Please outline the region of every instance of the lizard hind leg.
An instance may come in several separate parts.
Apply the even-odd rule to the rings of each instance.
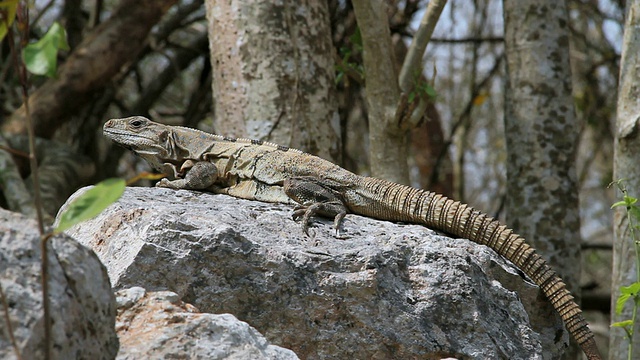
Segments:
[[[323,184],[323,180],[313,177],[294,177],[285,179],[283,186],[286,194],[292,199],[300,204],[294,210],[293,216],[294,220],[302,218],[302,224],[304,233],[309,236],[308,229],[311,217],[317,215],[334,219],[334,227],[336,231],[336,236],[340,237],[339,229],[342,221],[346,215],[347,209],[339,195],[328,184]]]

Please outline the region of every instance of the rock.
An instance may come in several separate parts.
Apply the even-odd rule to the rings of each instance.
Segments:
[[[165,291],[147,293],[144,288],[134,287],[116,292],[118,306],[117,329],[121,345],[117,360],[156,359],[205,359],[209,360],[228,359],[270,359],[293,360],[299,358],[290,350],[272,345],[256,330],[230,314],[217,315],[201,313],[193,306],[182,302],[176,293]]]
[[[114,359],[118,350],[118,341],[114,327],[116,312],[115,300],[106,270],[93,252],[65,235],[58,235],[48,240],[49,283],[50,305],[52,317],[52,359]],[[14,335],[23,359],[44,359],[44,327],[41,282],[41,261],[40,242],[36,222],[19,214],[0,209],[0,284],[6,298]],[[6,315],[0,306],[0,359],[17,359],[7,330]]]
[[[524,280],[514,268],[488,248],[468,241],[441,236],[420,225],[401,225],[353,215],[346,216],[342,232],[346,239],[337,239],[330,220],[320,220],[312,228],[314,239],[303,236],[300,225],[291,219],[292,206],[256,202],[205,193],[157,188],[128,188],[122,198],[97,218],[71,229],[68,233],[96,252],[106,266],[115,289],[140,286],[152,291],[169,290],[206,312],[232,314],[256,328],[272,343],[292,349],[301,358],[411,359],[452,357],[475,359],[556,359],[566,346],[568,338],[559,318],[537,287]]]

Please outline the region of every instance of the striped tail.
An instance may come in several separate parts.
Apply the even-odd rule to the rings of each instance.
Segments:
[[[441,195],[373,178],[363,178],[363,186],[367,193],[361,195],[369,200],[367,206],[362,207],[356,206],[352,211],[360,214],[385,220],[400,221],[423,224],[431,228],[487,246],[517,266],[539,286],[563,320],[567,329],[590,360],[598,360],[602,359],[595,343],[594,336],[589,328],[580,308],[562,280],[540,255],[521,237],[495,219],[467,205],[447,198]]]

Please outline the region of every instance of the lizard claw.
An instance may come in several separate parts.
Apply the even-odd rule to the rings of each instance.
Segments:
[[[317,213],[319,204],[313,204],[309,205],[299,205],[294,208],[293,217],[294,221],[302,218],[302,230],[307,236],[312,237],[309,233],[309,226],[311,219],[311,217]]]
[[[166,178],[163,178],[154,185],[157,187],[169,188],[171,187],[170,180]]]
[[[336,204],[332,203],[315,203],[311,204],[299,205],[294,208],[292,216],[295,221],[301,218],[302,220],[302,228],[304,233],[308,236],[312,237],[309,233],[309,226],[311,222],[311,218],[316,215],[334,214],[332,213],[334,212],[328,213],[327,209],[331,210],[335,210],[334,208]],[[346,211],[341,211],[334,215],[334,230],[335,228],[337,238],[342,238],[340,231],[340,226],[343,220],[346,215]]]
[[[310,177],[296,177],[285,179],[283,184],[285,193],[292,199],[300,204],[294,210],[293,217],[296,219],[302,217],[303,230],[308,236],[308,228],[311,217],[317,215],[334,218],[334,227],[336,230],[336,236],[340,236],[339,228],[341,222],[347,213],[347,209],[339,195],[332,189],[330,185],[318,179]]]

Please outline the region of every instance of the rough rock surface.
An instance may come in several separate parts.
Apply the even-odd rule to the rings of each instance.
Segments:
[[[209,360],[234,359],[270,359],[293,360],[299,358],[290,350],[269,344],[266,339],[253,328],[229,314],[216,315],[201,313],[193,306],[182,302],[177,294],[167,291],[147,293],[141,286],[117,291],[118,313],[116,326],[121,344],[117,359],[122,360],[155,359],[205,359]]]
[[[489,249],[466,240],[440,236],[423,226],[395,224],[348,214],[343,227],[344,239],[336,239],[330,220],[318,220],[312,230],[316,234],[313,239],[304,236],[299,225],[292,220],[290,206],[249,201],[205,193],[157,188],[128,188],[122,198],[97,218],[71,229],[68,233],[95,251],[107,267],[115,288],[142,286],[150,291],[165,290],[176,292],[183,300],[209,313],[230,313],[254,327],[272,343],[292,349],[301,358],[321,359],[336,358],[376,359],[440,358],[448,356],[469,359],[554,359],[564,348],[568,338],[561,322],[537,287],[525,281],[513,267]]]
[[[53,338],[52,359],[114,359],[118,350],[118,341],[114,327],[116,312],[115,300],[106,270],[93,252],[63,234],[52,238],[48,241],[49,283]],[[23,359],[42,359],[44,355],[44,327],[41,284],[41,264],[40,239],[35,221],[26,218],[19,214],[0,209],[0,285],[5,295],[14,334]],[[0,359],[17,359],[9,338],[6,314],[0,305]]]

